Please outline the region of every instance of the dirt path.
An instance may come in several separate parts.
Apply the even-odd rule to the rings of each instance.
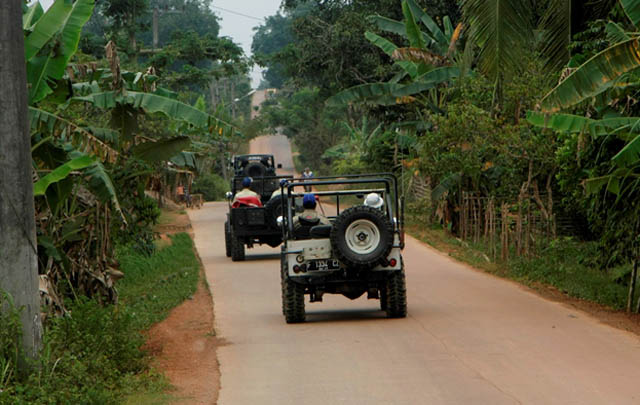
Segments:
[[[226,207],[224,203],[209,203],[200,211],[190,211],[196,241],[214,297],[216,330],[229,344],[218,348],[221,373],[220,404],[437,404],[640,404],[640,387],[637,383],[637,366],[640,362],[640,339],[635,335],[607,326],[582,311],[543,298],[516,284],[471,269],[409,237],[404,255],[407,270],[409,318],[394,320],[386,319],[376,300],[359,299],[352,302],[341,296],[328,295],[322,303],[307,304],[307,322],[299,325],[286,325],[280,311],[279,250],[262,247],[248,250],[246,262],[232,262],[225,256],[222,230]]]
[[[223,342],[215,336],[213,302],[203,274],[197,290],[193,297],[174,309],[165,320],[153,326],[147,334],[146,348],[153,358],[152,365],[166,376],[175,389],[171,394],[175,399],[175,403],[190,405],[211,405],[217,402],[220,385],[220,375],[217,354],[217,349]],[[188,215],[179,211],[163,212],[162,221],[155,229],[165,243],[171,243],[167,235],[178,232],[188,232],[194,237]]]

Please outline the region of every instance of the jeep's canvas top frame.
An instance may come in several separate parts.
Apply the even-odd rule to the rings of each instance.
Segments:
[[[315,177],[311,179],[305,178],[293,178],[281,187],[282,195],[286,196],[286,203],[282,205],[282,215],[286,226],[282,226],[284,244],[287,245],[287,233],[293,235],[293,215],[295,208],[292,203],[296,197],[301,197],[307,192],[294,190],[299,189],[304,190],[304,186],[343,185],[362,185],[364,188],[341,190],[319,190],[311,192],[317,196],[336,196],[336,216],[340,213],[340,196],[361,195],[374,192],[380,194],[385,202],[385,209],[388,216],[401,236],[401,244],[404,248],[404,199],[399,196],[396,176],[392,173],[372,173],[367,174]],[[375,185],[379,187],[366,187],[366,185]],[[395,221],[394,217],[400,218]],[[333,219],[335,216],[328,216]]]

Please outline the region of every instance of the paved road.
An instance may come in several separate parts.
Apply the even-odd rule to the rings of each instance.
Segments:
[[[404,254],[407,270],[409,316],[405,319],[386,319],[376,300],[359,299],[351,301],[341,296],[326,295],[323,303],[307,304],[308,322],[288,326],[281,315],[278,249],[260,248],[247,250],[247,262],[233,263],[224,254],[223,225],[226,203],[207,203],[202,210],[188,211],[194,227],[196,245],[204,264],[214,300],[217,334],[229,343],[218,352],[222,376],[219,404],[502,404],[640,404],[640,339],[636,336],[607,326],[574,309],[542,299],[513,283],[473,270],[409,237]],[[271,143],[282,153],[283,144],[281,138],[258,138],[260,145]]]

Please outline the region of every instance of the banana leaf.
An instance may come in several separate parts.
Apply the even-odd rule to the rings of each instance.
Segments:
[[[627,35],[623,28],[619,24],[609,21],[605,27],[605,31],[607,35],[607,40],[613,43],[617,43],[625,41],[630,39],[629,35]]]
[[[96,159],[93,157],[84,155],[84,156],[77,157],[58,167],[48,174],[37,181],[34,185],[34,196],[39,196],[44,195],[47,189],[50,185],[58,182],[66,178],[74,171],[84,169],[96,163]]]
[[[402,4],[403,13],[405,20],[405,25],[408,39],[411,47],[418,48],[425,48],[425,42],[422,37],[422,34],[416,23],[414,16],[409,6],[405,0]]]
[[[42,100],[54,91],[50,84],[62,78],[69,61],[77,49],[82,29],[91,16],[94,6],[94,0],[78,0],[73,2],[62,0],[57,0],[35,24],[32,32],[25,38],[25,58],[27,62],[27,78],[30,86],[29,93],[29,103],[34,104]],[[50,51],[44,52],[45,48],[50,45]]]
[[[541,108],[543,112],[555,112],[570,107],[598,94],[612,86],[615,80],[624,73],[640,67],[640,44],[637,37],[610,47],[592,57],[546,95],[541,102]]]
[[[638,135],[613,157],[612,160],[619,166],[630,166],[636,164],[640,161],[640,135]]]
[[[214,129],[227,127],[232,128],[234,127],[230,124],[180,101],[157,94],[127,91],[123,95],[113,91],[96,93],[81,97],[75,97],[71,100],[88,102],[94,104],[97,108],[110,109],[119,104],[131,105],[134,108],[140,108],[149,113],[161,113],[170,118],[179,121],[186,122],[196,127]]]
[[[94,162],[96,163],[85,171],[85,175],[88,177],[89,187],[94,194],[103,202],[111,202],[116,211],[120,214],[122,220],[126,225],[126,220],[120,206],[116,191],[110,176],[104,166],[101,162]]]
[[[112,142],[117,145],[118,134],[114,131],[102,128],[90,127],[92,128],[83,128],[65,119],[47,111],[34,107],[29,107],[29,115],[30,131],[32,135],[44,132],[57,139],[62,139],[63,136],[77,148],[100,157],[102,161],[114,162],[118,155],[117,151],[104,142]]]
[[[445,193],[453,190],[458,187],[463,177],[458,173],[452,173],[445,177],[432,191],[431,195],[432,201],[438,201]]]
[[[28,8],[26,13],[23,14],[23,29],[26,31],[31,31],[32,27],[40,18],[44,14],[44,10],[39,2],[36,2]]]
[[[398,49],[398,47],[390,41],[386,39],[371,32],[367,31],[364,36],[372,43],[380,48],[386,54],[391,57],[396,49]],[[410,62],[406,61],[396,61],[396,64],[400,67],[414,79],[418,73],[418,69],[415,63]]]
[[[640,0],[619,0],[625,12],[629,18],[636,27],[640,27]]]
[[[593,136],[607,136],[621,131],[622,130],[633,132],[640,132],[640,118],[634,117],[619,117],[596,120],[580,116],[569,114],[562,114],[558,113],[549,115],[533,111],[527,111],[527,118],[528,122],[535,126],[545,128],[550,128],[557,131],[573,133],[580,133],[588,131]]]
[[[190,143],[189,137],[185,136],[181,136],[172,138],[165,139],[154,142],[147,142],[139,144],[133,147],[132,152],[137,157],[148,162],[155,162],[168,160],[183,150],[189,147]]]
[[[171,162],[179,166],[185,167],[198,168],[198,162],[196,158],[196,154],[193,152],[182,151],[170,158],[170,162]]]
[[[418,20],[422,22],[429,31],[433,39],[438,50],[439,51],[444,54],[446,50],[449,45],[449,40],[434,20],[413,0],[405,0],[412,13]]]

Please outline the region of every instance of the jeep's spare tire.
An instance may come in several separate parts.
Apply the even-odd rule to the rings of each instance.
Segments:
[[[282,206],[284,202],[284,199],[282,195],[276,195],[268,201],[265,205],[265,218],[268,225],[272,228],[278,228],[277,222],[277,218],[282,215]]]
[[[357,206],[344,210],[335,220],[330,235],[332,249],[337,258],[348,266],[358,268],[370,268],[374,267],[386,259],[393,245],[393,226],[383,211],[367,206]]]
[[[259,177],[264,177],[266,172],[266,168],[261,162],[255,161],[251,161],[253,162],[248,162],[244,169],[244,175],[250,177],[254,178]]]

